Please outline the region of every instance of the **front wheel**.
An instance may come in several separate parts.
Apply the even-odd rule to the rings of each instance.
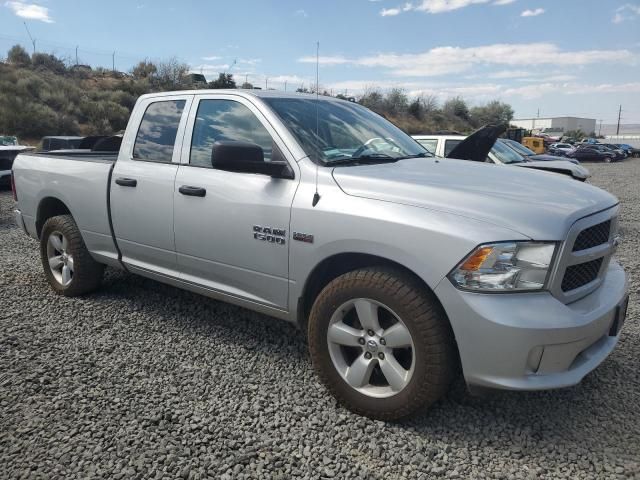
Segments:
[[[452,333],[446,315],[432,293],[411,276],[399,270],[383,268],[368,268],[347,273],[330,282],[322,291],[314,303],[309,321],[309,346],[314,367],[323,383],[342,404],[356,413],[383,420],[392,420],[408,416],[432,404],[446,392],[455,372],[456,356]]]
[[[104,266],[93,259],[88,251],[77,226],[71,215],[62,215],[49,218],[44,225],[41,234],[41,258],[45,274],[50,285],[56,293],[67,296],[75,296],[84,294],[96,289],[100,284],[103,276]]]

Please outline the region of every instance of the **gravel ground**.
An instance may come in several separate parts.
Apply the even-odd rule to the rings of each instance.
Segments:
[[[3,267],[0,271],[0,478],[374,478],[640,478],[640,353],[638,253],[640,249],[640,159],[616,164],[590,164],[594,183],[615,193],[624,204],[621,222],[624,239],[618,255],[630,275],[632,294],[628,319],[617,350],[576,388],[536,393],[500,393],[480,398],[469,396],[460,381],[437,406],[410,421],[386,423],[359,417],[338,406],[313,375],[303,336],[292,325],[134,276],[109,270],[101,291],[88,297],[70,299],[54,295],[45,282],[38,256],[38,244],[21,233],[13,222],[11,193],[0,192],[0,241]]]

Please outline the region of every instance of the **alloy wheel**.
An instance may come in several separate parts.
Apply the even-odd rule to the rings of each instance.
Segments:
[[[346,383],[359,392],[371,397],[380,398],[394,396],[404,389],[410,381],[415,368],[415,351],[413,339],[409,330],[402,320],[390,308],[379,302],[370,299],[359,298],[348,301],[338,308],[331,318],[327,332],[327,340],[331,359],[335,368]]]
[[[47,256],[50,269],[55,280],[63,286],[67,286],[72,282],[74,271],[74,261],[73,257],[68,250],[68,240],[63,234],[58,231],[53,231],[49,236],[47,243]]]

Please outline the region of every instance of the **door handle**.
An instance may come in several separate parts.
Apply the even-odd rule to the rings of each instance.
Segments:
[[[206,194],[206,189],[200,187],[188,186],[184,185],[179,187],[179,192],[184,195],[191,196],[204,197]]]
[[[121,186],[130,187],[136,187],[137,185],[137,180],[129,178],[116,178],[115,183]]]

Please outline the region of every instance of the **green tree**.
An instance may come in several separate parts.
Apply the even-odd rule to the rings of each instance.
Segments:
[[[33,67],[37,68],[41,68],[49,70],[55,73],[61,74],[66,72],[66,67],[63,61],[51,54],[41,53],[34,53],[31,58],[31,63]]]
[[[173,57],[157,64],[157,72],[153,79],[154,84],[160,89],[178,89],[185,86],[185,78],[190,69],[190,66],[180,61],[175,57]]]
[[[236,83],[234,79],[232,74],[226,73],[220,73],[218,78],[214,81],[210,82],[209,87],[215,89],[232,89],[236,88]]]
[[[134,78],[140,79],[144,79],[152,77],[158,72],[158,67],[152,62],[146,59],[141,61],[135,66],[133,68],[131,72]]]
[[[7,59],[8,63],[18,66],[27,66],[31,64],[31,59],[29,55],[23,47],[19,45],[14,45],[8,52]]]
[[[447,115],[452,117],[456,117],[463,120],[469,120],[469,109],[465,101],[460,97],[455,97],[446,101],[443,106],[443,112]]]
[[[494,100],[482,106],[473,107],[470,111],[470,115],[472,119],[472,123],[477,127],[488,124],[508,124],[513,118],[514,112],[511,106],[496,100]]]

